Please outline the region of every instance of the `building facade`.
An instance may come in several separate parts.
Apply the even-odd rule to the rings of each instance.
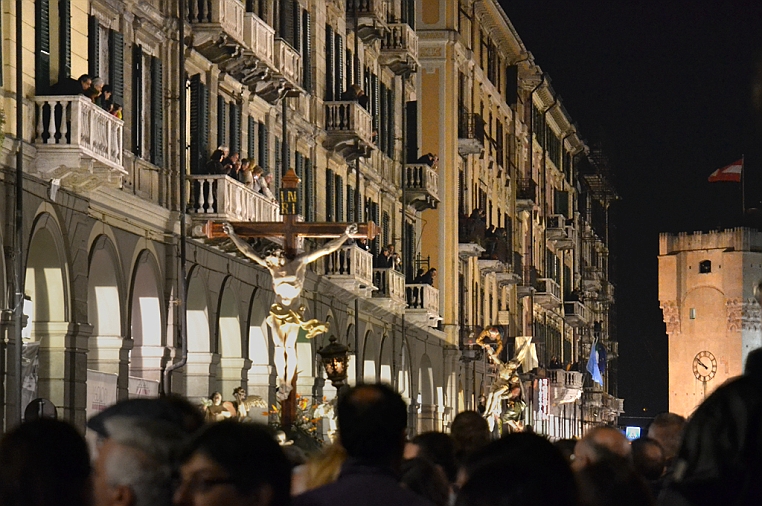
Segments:
[[[659,297],[669,341],[669,410],[687,417],[714,390],[729,379],[742,374],[746,357],[751,350],[762,346],[762,324],[759,301],[762,278],[762,233],[750,229],[739,228],[705,233],[661,234],[659,253]]]
[[[49,398],[67,419],[81,425],[90,413],[117,399],[159,393],[168,371],[187,354],[187,363],[171,372],[169,390],[197,400],[218,389],[227,397],[239,385],[275,404],[273,347],[265,321],[273,296],[269,273],[238,255],[228,242],[204,238],[206,221],[280,221],[278,204],[227,175],[207,173],[207,161],[217,146],[225,146],[273,174],[275,196],[286,168],[293,168],[301,179],[298,210],[305,222],[376,222],[382,233],[366,247],[352,243],[309,268],[303,298],[309,317],[331,322],[329,333],[299,344],[298,393],[318,398],[333,395],[315,353],[333,337],[350,347],[350,381],[387,381],[410,402],[410,426],[415,430],[445,429],[458,410],[476,407],[477,395],[488,390],[494,373],[472,340],[485,326],[498,326],[505,341],[531,335],[540,365],[523,376],[532,409],[524,415],[537,429],[559,437],[581,433],[584,423],[612,422],[621,407],[607,362],[604,385],[584,387],[584,363],[594,336],[609,349],[608,363],[615,363],[616,348],[609,318],[614,288],[608,281],[608,204],[615,198],[603,159],[585,145],[549,83],[495,2],[392,0],[241,0],[116,2],[108,0],[24,0],[21,15],[21,89],[17,89],[15,2],[2,0],[2,106],[6,119],[2,158],[2,270],[4,422],[11,425],[18,410],[13,312],[17,292],[25,295],[24,353],[37,381],[25,395]],[[123,107],[121,119],[81,95],[61,93],[62,84],[85,73],[101,77],[113,88],[113,101]],[[402,254],[402,269],[374,268],[374,258],[390,243]],[[440,274],[434,285],[416,282],[416,270],[435,266]],[[16,167],[24,172],[20,211],[16,212]],[[252,243],[261,252],[279,242],[275,237]],[[428,151],[439,155],[438,164],[422,163],[419,157]],[[467,221],[475,208],[484,210],[484,220]],[[552,364],[576,365],[576,371],[548,367]],[[367,98],[349,94],[355,84]],[[305,238],[304,250],[318,244]]]

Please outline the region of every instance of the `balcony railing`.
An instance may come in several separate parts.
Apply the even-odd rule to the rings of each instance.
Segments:
[[[243,184],[225,175],[189,175],[188,180],[189,188],[187,192],[188,198],[187,211],[194,218],[199,218],[204,220],[217,219],[231,221],[273,222],[282,220],[277,203],[254,191]]]
[[[551,278],[541,278],[537,280],[537,291],[535,294],[535,302],[546,308],[551,309],[558,307],[561,302],[561,292],[560,287],[556,281]]]
[[[373,146],[372,135],[372,119],[368,111],[355,101],[334,101],[325,103],[325,127],[327,135],[325,147],[338,152],[347,160],[369,156]]]
[[[526,210],[534,208],[537,198],[537,183],[532,179],[518,179],[516,185],[516,205],[519,210]]]
[[[39,96],[34,98],[36,114],[35,142],[37,149],[36,169],[41,173],[62,179],[64,185],[77,179],[82,184],[87,184],[82,178],[89,178],[89,184],[98,187],[98,178],[106,185],[106,179],[112,179],[116,186],[126,172],[123,165],[123,121],[110,114],[87,98],[81,95],[75,96]],[[66,176],[71,176],[67,182]]]
[[[378,39],[382,38],[387,29],[386,25],[388,5],[386,0],[347,0],[346,4],[347,24],[351,26],[354,22],[355,17],[357,17],[357,33],[364,43],[369,44]],[[350,31],[348,26],[347,31]]]
[[[566,321],[573,327],[581,327],[592,323],[592,313],[586,305],[578,301],[568,301],[564,303],[564,313]]]
[[[404,274],[394,269],[388,268],[386,269],[373,269],[373,283],[377,290],[373,294],[374,297],[389,299],[394,303],[405,304],[405,281]]]
[[[428,208],[435,209],[439,202],[438,192],[439,180],[437,171],[432,167],[427,164],[409,164],[405,166],[405,186],[407,203],[411,205],[416,209],[420,211]]]
[[[274,29],[271,27],[262,19],[254,13],[246,12],[244,20],[244,41],[246,45],[260,61],[269,66],[274,66]]]
[[[552,386],[567,388],[582,389],[584,376],[583,373],[575,371],[565,371],[562,369],[552,369],[547,371]]]
[[[302,75],[301,56],[288,42],[282,39],[276,39],[274,43],[275,65],[279,73],[294,86],[300,87],[302,82]]]
[[[439,318],[439,290],[428,284],[407,284],[405,287],[406,292],[407,310],[411,315],[422,315],[425,320],[425,325],[433,327],[437,326]],[[418,323],[424,323],[423,319]]]
[[[566,217],[559,214],[547,216],[546,227],[547,238],[550,240],[556,240],[566,236]]]
[[[485,130],[485,123],[479,114],[473,113],[460,113],[458,125],[458,148],[460,156],[465,156],[469,154],[478,154],[482,152],[484,148]]]
[[[415,31],[406,23],[397,23],[388,25],[388,30],[381,40],[381,52],[379,56],[379,61],[382,65],[386,65],[397,75],[408,75],[417,71],[418,63],[418,37]]]
[[[194,34],[194,47],[205,48],[211,45],[216,45],[220,38],[220,35],[224,34],[240,43],[244,43],[244,21],[245,3],[238,0],[187,0],[187,17],[193,28]],[[230,44],[223,42],[224,46]]]
[[[373,255],[369,252],[354,244],[344,246],[335,252],[325,257],[325,278],[351,292],[364,296],[370,296],[373,289]]]

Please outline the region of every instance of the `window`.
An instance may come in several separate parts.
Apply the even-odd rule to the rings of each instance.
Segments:
[[[161,60],[145,52],[141,45],[135,45],[133,51],[133,68],[132,91],[133,97],[132,112],[132,130],[133,150],[134,154],[158,166],[162,166],[164,162],[163,153],[163,129],[164,109],[162,101],[163,69]]]
[[[306,195],[304,203],[304,220],[311,222],[316,221],[316,189],[314,168],[310,159],[306,158],[304,162],[304,180],[303,184]]]
[[[689,311],[689,318],[692,319],[696,319],[696,309],[694,308],[690,308]]]
[[[334,193],[334,186],[335,182],[333,169],[326,169],[326,221],[335,221],[335,211],[336,201]]]
[[[699,272],[700,274],[711,273],[712,266],[710,260],[705,260],[700,262],[699,267]]]
[[[190,79],[190,133],[189,137],[190,143],[190,170],[191,174],[199,174],[203,173],[209,155],[208,150],[208,136],[209,126],[208,111],[209,109],[208,104],[209,100],[207,88],[201,80],[200,74],[195,74]]]

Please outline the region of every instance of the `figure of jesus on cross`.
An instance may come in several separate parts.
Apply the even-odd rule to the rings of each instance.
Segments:
[[[279,379],[277,396],[279,400],[286,400],[292,389],[292,383],[296,370],[297,363],[296,342],[300,329],[305,330],[308,339],[328,330],[328,325],[315,319],[303,321],[304,306],[299,304],[299,298],[302,291],[307,265],[339,249],[351,235],[356,234],[358,229],[357,224],[349,224],[341,236],[325,244],[322,248],[306,253],[302,253],[289,260],[284,255],[283,250],[276,249],[262,259],[249,244],[239,237],[229,223],[223,223],[223,230],[244,255],[268,270],[271,274],[276,303],[272,305],[267,321],[274,332],[275,353],[274,360]]]

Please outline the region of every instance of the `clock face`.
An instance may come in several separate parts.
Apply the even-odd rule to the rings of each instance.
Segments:
[[[708,382],[715,377],[717,369],[717,360],[711,352],[707,351],[701,351],[693,358],[693,372],[695,377],[702,382]]]

